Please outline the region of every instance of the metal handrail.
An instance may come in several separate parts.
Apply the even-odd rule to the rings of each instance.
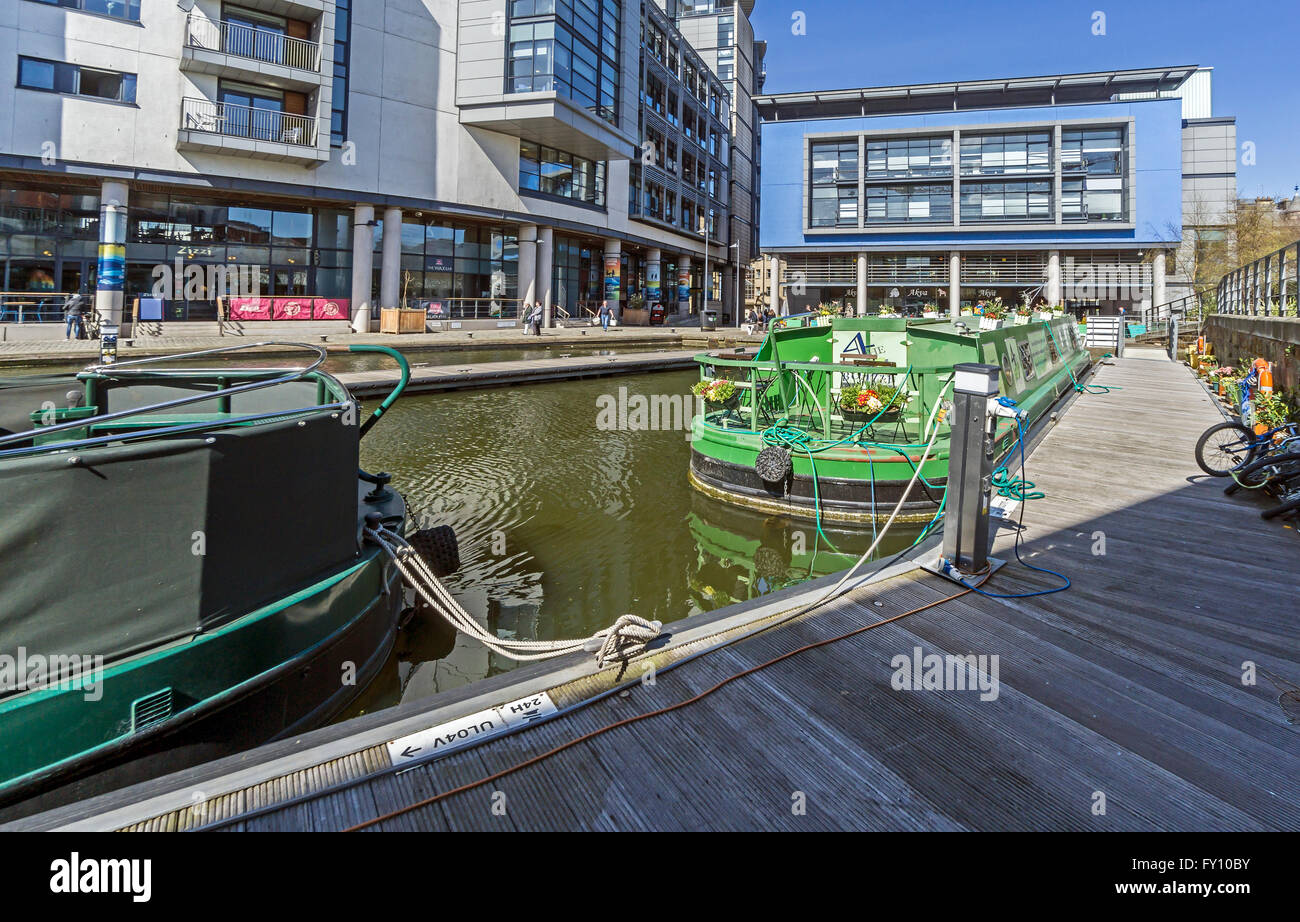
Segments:
[[[186,46],[220,52],[263,62],[316,72],[320,69],[320,43],[287,35],[271,30],[207,17],[191,12],[187,17]]]
[[[1295,306],[1300,303],[1300,239],[1265,256],[1243,265],[1224,275],[1217,284],[1215,311],[1222,314],[1256,316],[1300,316]],[[1289,267],[1292,272],[1289,280],[1287,271]],[[1274,300],[1274,287],[1278,297]]]
[[[301,380],[319,368],[326,361],[327,354],[324,348],[309,344],[275,341],[266,341],[128,361],[120,363],[91,365],[79,373],[101,375],[110,370],[113,377],[129,377],[134,374],[144,377],[179,372],[197,374],[216,371],[212,369],[137,369],[133,366],[271,346],[307,349],[317,353],[317,359],[308,366],[291,369],[281,377],[221,388],[214,391],[39,428],[42,436],[66,430],[87,428],[92,425],[205,401]],[[294,410],[279,410],[243,417],[226,417],[180,427],[166,427],[129,434],[116,434],[109,436],[1,451],[0,458],[56,450],[62,450],[111,441],[228,425],[232,423],[283,416],[326,409],[345,408],[352,404],[346,403],[326,404]],[[0,437],[0,445],[34,438],[34,431],[24,431]],[[280,371],[285,369],[274,368],[267,371]]]
[[[319,118],[271,109],[240,105],[194,97],[186,97],[182,99],[181,129],[270,142],[283,143],[306,147],[316,147]]]

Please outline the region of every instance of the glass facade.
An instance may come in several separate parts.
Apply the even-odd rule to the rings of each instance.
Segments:
[[[620,56],[620,12],[617,0],[511,0],[508,44],[507,93],[556,91],[607,121],[617,124]]]
[[[351,0],[336,0],[334,40],[334,57],[332,67],[333,80],[331,100],[331,119],[330,126],[332,146],[341,146],[347,137],[347,122],[349,79],[348,75],[350,54]]]
[[[1125,168],[1125,146],[1123,129],[1063,130],[1061,159],[1062,173],[1062,216],[1065,221],[1121,221],[1126,217],[1124,180]]]
[[[867,224],[880,223],[950,223],[952,219],[952,187],[948,185],[910,184],[885,184],[866,186],[866,220]]]
[[[1063,222],[1110,222],[1128,220],[1127,129],[1114,126],[1062,127],[1059,151],[1053,153],[1055,128],[994,133],[961,128],[959,144],[955,133],[926,136],[885,137],[866,133],[859,136],[809,141],[808,227],[816,228],[920,224],[983,224],[1056,223],[1058,211]],[[1058,203],[1054,170],[1059,162],[1061,178]],[[960,185],[959,204],[954,215],[953,189]],[[865,163],[858,164],[858,143],[865,152]],[[955,175],[952,149],[959,147]]]
[[[37,58],[19,56],[18,61],[18,78],[17,85],[21,88],[88,97],[102,100],[135,104],[136,96],[136,74],[96,69],[73,64]]]
[[[1051,180],[1039,181],[1019,181],[992,183],[963,182],[961,186],[961,222],[966,223],[991,222],[1053,221]]]
[[[35,0],[47,4],[136,22],[140,21],[140,0]]]
[[[409,302],[452,299],[513,299],[517,297],[518,273],[517,228],[478,226],[438,220],[424,222],[403,222],[398,232],[401,236],[401,272],[399,284],[399,298],[403,293]],[[379,221],[375,233],[375,259],[373,267],[373,292],[379,292],[383,236],[393,231]]]
[[[840,142],[813,143],[811,153],[811,171],[812,193],[810,217],[813,227],[859,226],[858,187],[859,169],[857,140]]]
[[[520,168],[519,189],[592,204],[603,208],[606,203],[606,164],[602,161],[591,161],[566,152],[524,141],[520,147]]]
[[[962,135],[960,160],[962,176],[993,176],[1039,174],[1050,174],[1052,170],[1051,154],[1052,133],[1047,131],[1004,134]]]
[[[952,175],[952,141],[950,137],[916,138],[868,139],[866,146],[867,156],[867,179],[893,178],[943,177]]]

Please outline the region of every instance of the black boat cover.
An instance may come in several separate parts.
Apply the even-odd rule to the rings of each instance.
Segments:
[[[161,439],[0,461],[0,653],[16,656],[20,645],[31,655],[102,655],[106,662],[211,629],[304,587],[357,559],[358,428],[323,413],[314,417],[209,432],[198,438]]]

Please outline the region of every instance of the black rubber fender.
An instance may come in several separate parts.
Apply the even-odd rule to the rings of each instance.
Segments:
[[[419,530],[407,539],[420,556],[440,579],[456,572],[460,566],[458,541],[453,528],[447,524]]]

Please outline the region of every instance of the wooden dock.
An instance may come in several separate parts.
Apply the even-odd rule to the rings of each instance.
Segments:
[[[649,352],[624,353],[616,355],[584,355],[527,360],[412,367],[407,393],[422,393],[575,379],[685,369],[697,367],[693,357],[703,350],[672,349]],[[335,376],[357,397],[383,396],[390,392],[399,379],[398,371],[386,369],[371,371],[341,373]]]
[[[641,662],[622,675],[599,673],[585,657],[526,667],[444,695],[369,716],[13,824],[15,828],[340,830],[396,814],[367,828],[397,830],[675,829],[839,829],[1228,830],[1300,828],[1300,655],[1296,574],[1300,551],[1294,530],[1258,519],[1259,499],[1223,496],[1221,482],[1201,476],[1191,454],[1197,436],[1222,415],[1188,369],[1137,349],[1099,369],[1094,382],[1124,389],[1076,399],[1029,457],[1028,475],[1047,496],[1028,503],[1021,552],[1026,561],[1066,573],[1074,583],[1067,592],[1010,601],[974,594],[901,562],[813,613],[767,628],[775,619],[825,591],[828,580],[668,626],[672,636],[653,654],[655,681],[645,685]],[[433,744],[418,731],[544,693],[559,714],[430,761],[418,752]],[[996,698],[962,690],[895,690],[895,658],[913,656],[997,656]],[[994,552],[1011,561],[983,587],[1010,594],[1054,587],[1057,580],[1015,562],[1012,529],[1002,528]],[[558,748],[562,751],[461,793],[450,793]]]

